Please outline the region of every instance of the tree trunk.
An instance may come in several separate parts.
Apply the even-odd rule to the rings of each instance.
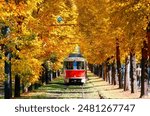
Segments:
[[[108,75],[109,77],[108,72],[108,63],[106,63],[106,82],[108,82]]]
[[[94,69],[94,73],[96,76],[96,68],[97,68],[95,64],[93,65]]]
[[[92,72],[92,65],[90,64],[88,64],[88,67],[91,72]]]
[[[43,85],[45,82],[46,74],[46,70],[44,62],[42,65],[43,67],[42,74],[40,79]]]
[[[47,74],[49,74],[48,71],[49,70],[46,70],[45,79],[45,83],[48,84],[49,82],[49,75]]]
[[[102,78],[104,81],[104,63],[102,63]]]
[[[22,81],[22,91],[23,93],[27,93],[29,91],[27,86],[25,84],[23,80]]]
[[[60,70],[58,70],[58,76],[60,76]]]
[[[131,50],[130,55],[130,71],[131,85],[131,93],[133,93],[137,92],[137,82],[136,69],[136,59],[134,51],[135,50]]]
[[[45,84],[46,73],[45,75],[45,73],[41,76],[42,84]]]
[[[5,61],[5,76],[4,89],[4,97],[5,99],[9,99],[12,98],[12,84],[11,71],[11,53],[10,52],[6,52],[5,55],[8,59],[8,61]]]
[[[15,75],[15,84],[14,97],[20,97],[20,77],[17,75],[19,74]]]
[[[102,75],[102,65],[99,65],[99,76],[101,79]]]
[[[51,69],[49,73],[50,73],[50,80],[51,82],[53,78],[52,71]]]
[[[50,74],[51,72],[51,80],[53,80],[53,71],[51,70]]]
[[[22,88],[21,86],[22,90],[22,93],[25,93],[25,86],[23,82],[22,83]]]
[[[111,79],[112,81],[111,76],[112,72],[111,71],[111,65],[109,63],[108,68],[108,79],[110,85],[111,83]]]
[[[55,73],[57,79],[58,75],[57,70],[56,69],[56,75]]]
[[[148,73],[149,77],[148,75],[149,80],[148,78],[148,84],[150,84],[149,81],[150,83],[150,21],[147,28],[147,34],[148,46],[148,53],[149,57],[148,64]]]
[[[111,83],[112,85],[116,85],[116,81],[115,74],[116,74],[115,61],[113,61],[112,66],[112,78]]]
[[[51,71],[50,69],[47,73],[46,84],[48,84],[51,80]]]
[[[129,89],[129,76],[130,72],[129,74],[130,70],[129,71],[130,67],[130,57],[128,55],[125,60],[125,71],[124,84],[124,91],[130,90]]]
[[[142,68],[141,83],[141,97],[140,95],[141,98],[147,96],[148,96],[148,69],[147,71],[148,67],[148,46],[146,42],[147,41],[144,41],[144,45],[142,49]]]
[[[97,64],[96,68],[96,72],[97,74],[95,75],[99,76],[99,64]]]
[[[33,90],[33,85],[31,84],[28,88],[28,90],[29,92]]]
[[[96,65],[95,64],[93,65],[94,69],[94,73],[96,76]]]
[[[56,72],[55,71],[51,72],[53,73],[53,78],[56,78]]]
[[[117,38],[116,41],[116,54],[117,68],[118,76],[119,84],[119,88],[123,88],[123,85],[121,73],[121,67],[120,54],[119,43]]]
[[[103,70],[104,74],[104,80],[107,81],[107,65],[105,61],[104,66],[104,72]]]
[[[92,63],[91,68],[91,72],[94,73],[94,65]]]
[[[97,76],[100,77],[100,64],[98,64],[97,71],[97,73],[98,71]]]
[[[150,62],[150,21],[147,28],[147,36],[148,44],[148,48],[149,60],[149,64]]]

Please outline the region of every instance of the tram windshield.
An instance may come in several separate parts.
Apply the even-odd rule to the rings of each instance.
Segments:
[[[67,69],[85,69],[84,66],[84,62],[82,61],[68,61],[64,63],[64,68]]]

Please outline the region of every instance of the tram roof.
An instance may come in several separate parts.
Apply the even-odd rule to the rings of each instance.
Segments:
[[[69,54],[69,57],[83,57],[82,54],[78,53],[73,53]]]
[[[81,57],[68,57],[63,61],[86,61],[85,58]]]

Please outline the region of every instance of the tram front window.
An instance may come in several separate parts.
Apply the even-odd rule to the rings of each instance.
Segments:
[[[80,61],[77,61],[77,69],[84,69],[84,62]]]
[[[63,68],[68,69],[84,69],[84,62],[82,61],[71,61],[69,62],[65,62],[64,65],[65,67]]]
[[[65,62],[65,68],[68,69],[73,69],[73,62]]]

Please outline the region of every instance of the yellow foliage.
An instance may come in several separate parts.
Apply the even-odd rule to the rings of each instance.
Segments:
[[[147,37],[146,36],[146,29],[148,22],[150,18],[150,6],[149,8],[150,0],[142,0],[137,2],[133,0],[124,0],[126,1],[118,0],[87,0],[85,3],[85,0],[21,0],[17,1],[15,0],[11,0],[7,3],[4,1],[0,2],[0,27],[6,25],[10,27],[11,33],[7,37],[0,39],[0,44],[4,44],[8,46],[14,56],[12,59],[12,69],[13,77],[17,74],[19,74],[23,81],[28,84],[35,83],[39,79],[42,69],[41,64],[48,60],[52,63],[50,67],[54,70],[57,70],[62,67],[62,63],[65,57],[67,57],[70,52],[72,52],[77,43],[79,44],[82,53],[87,59],[90,63],[95,64],[99,64],[104,62],[108,58],[116,55],[116,38],[118,39],[121,52],[121,57],[122,63],[132,48],[136,53],[139,61],[141,57],[140,49],[141,51],[143,38]],[[3,63],[5,59],[4,57],[2,61],[0,58],[0,76],[3,77]],[[57,20],[59,16],[62,20]]]
[[[4,79],[4,61],[0,59],[0,81],[3,81]]]

